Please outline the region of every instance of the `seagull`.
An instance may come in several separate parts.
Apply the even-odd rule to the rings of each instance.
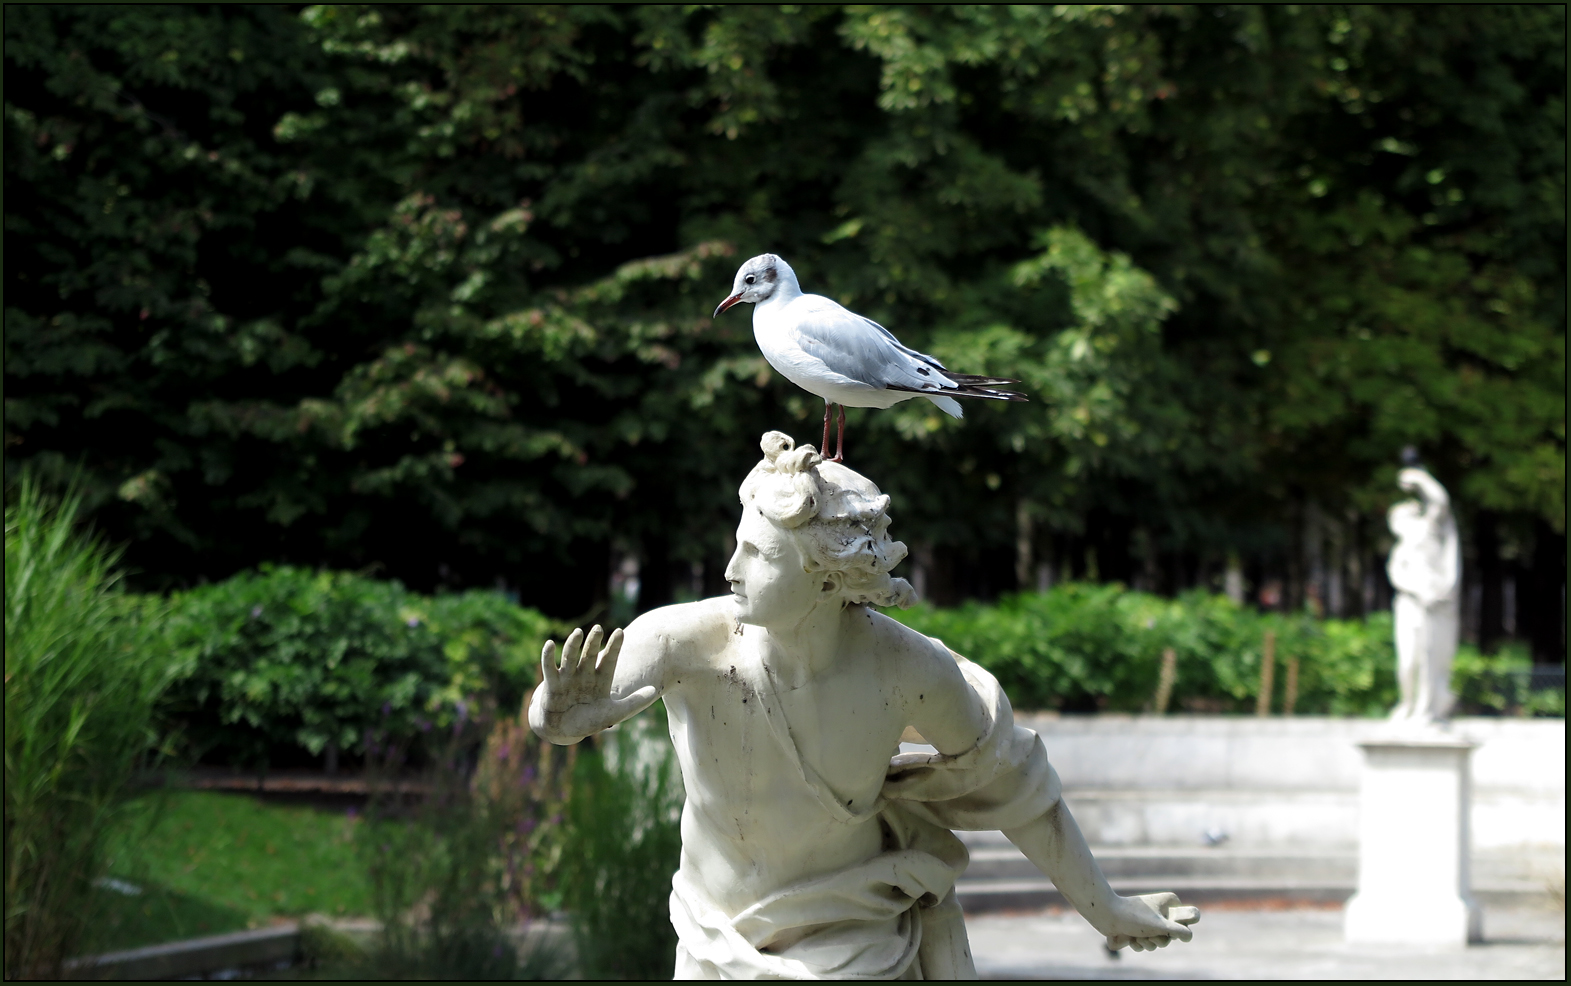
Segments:
[[[713,312],[716,318],[734,305],[747,301],[755,305],[753,320],[756,340],[767,362],[790,381],[825,401],[822,453],[827,457],[832,410],[839,405],[836,462],[843,461],[846,406],[882,408],[922,396],[957,419],[964,413],[955,396],[1007,401],[1026,401],[1022,393],[994,388],[1019,382],[1012,379],[950,372],[935,358],[906,347],[889,330],[825,297],[802,292],[793,269],[778,255],[764,254],[745,261],[736,274],[731,294]]]

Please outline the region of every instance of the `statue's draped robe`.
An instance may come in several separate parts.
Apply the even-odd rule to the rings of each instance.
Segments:
[[[993,676],[956,654],[961,671],[987,711],[989,729],[977,746],[961,755],[906,754],[893,757],[878,801],[863,811],[846,807],[799,754],[767,674],[751,674],[772,734],[799,768],[798,779],[832,816],[848,824],[882,824],[885,850],[861,863],[781,889],[728,918],[683,868],[674,877],[669,907],[678,936],[677,979],[975,979],[975,972],[954,884],[968,863],[968,852],[951,830],[995,830],[1020,826],[1045,814],[1060,798],[1060,783],[1035,732],[1015,725],[1010,704]]]

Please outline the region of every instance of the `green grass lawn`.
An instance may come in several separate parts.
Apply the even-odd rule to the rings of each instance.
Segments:
[[[110,881],[97,892],[105,917],[95,921],[91,951],[104,951],[266,925],[274,919],[316,913],[334,916],[364,915],[370,912],[369,886],[355,846],[354,833],[359,821],[344,813],[265,803],[246,795],[199,792],[168,792],[148,797],[142,817],[125,828],[112,843]]]

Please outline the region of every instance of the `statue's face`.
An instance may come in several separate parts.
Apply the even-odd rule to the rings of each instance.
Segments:
[[[736,533],[737,547],[724,575],[731,585],[739,621],[753,625],[784,628],[797,625],[819,605],[840,593],[839,576],[832,574],[806,572],[804,558],[795,538],[769,520],[754,506],[748,505]]]

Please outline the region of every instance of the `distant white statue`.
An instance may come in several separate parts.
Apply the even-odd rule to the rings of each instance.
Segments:
[[[675,972],[678,979],[946,979],[976,976],[954,887],[969,858],[953,829],[1001,829],[1115,948],[1151,949],[1189,938],[1200,913],[1168,892],[1121,898],[1111,890],[1060,794],[1060,782],[1036,733],[1015,725],[1008,700],[990,673],[872,608],[912,602],[912,586],[888,574],[907,550],[888,536],[887,498],[866,478],[775,431],[761,441],[765,457],[741,485],[742,517],[726,575],[732,595],[654,609],[602,643],[601,627],[568,636],[559,662],[554,642],[546,645],[528,720],[537,733],[555,743],[571,745],[663,699],[685,787],[680,868],[674,876],[669,911],[679,939]],[[901,737],[913,727],[938,753],[900,753]]]
[[[1392,713],[1392,720],[1424,726],[1446,722],[1455,699],[1450,688],[1451,667],[1458,644],[1461,562],[1460,543],[1447,492],[1423,467],[1413,464],[1417,457],[1410,452],[1403,459],[1411,464],[1397,475],[1401,489],[1416,494],[1418,499],[1401,501],[1390,509],[1387,524],[1397,539],[1388,562],[1388,575],[1396,594],[1393,606],[1400,700]]]

